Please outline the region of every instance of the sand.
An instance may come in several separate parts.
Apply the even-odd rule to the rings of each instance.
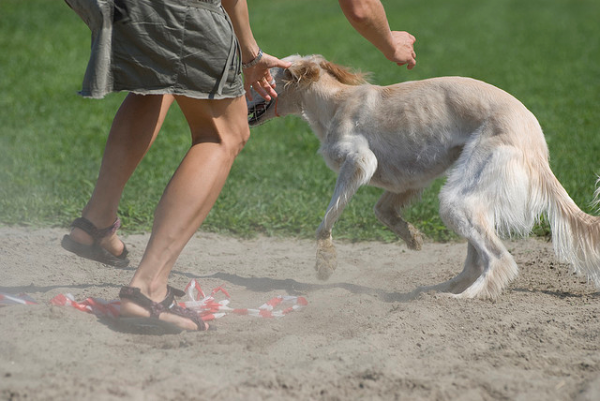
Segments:
[[[215,331],[160,335],[125,333],[108,320],[67,307],[50,305],[48,301],[58,294],[72,293],[78,301],[89,297],[116,298],[120,287],[128,282],[145,246],[148,235],[127,235],[133,267],[118,269],[78,258],[58,246],[64,229],[0,228],[0,292],[29,294],[39,305],[0,307],[0,400],[499,400],[600,400],[600,292],[554,258],[550,243],[535,238],[505,242],[521,268],[520,277],[496,300],[456,300],[430,293],[411,298],[409,294],[419,286],[437,284],[460,272],[466,252],[466,243],[426,243],[420,252],[409,250],[402,244],[338,242],[339,268],[327,283],[316,280],[314,269],[315,244],[308,240],[265,238],[244,240],[199,232],[188,245],[173,271],[170,284],[182,288],[195,277],[207,291],[222,284],[230,292],[232,306],[253,308],[278,295],[302,295],[310,302],[306,308],[277,319],[228,315],[212,323]]]

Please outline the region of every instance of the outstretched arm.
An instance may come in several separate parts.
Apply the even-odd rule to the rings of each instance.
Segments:
[[[246,0],[222,0],[222,5],[225,9],[230,17],[242,51],[242,63],[247,64],[258,58],[260,49],[254,37],[250,26],[249,19],[248,5]],[[244,69],[244,86],[248,97],[251,99],[250,88],[252,86],[256,92],[268,101],[277,96],[274,87],[273,79],[270,73],[269,69],[275,67],[288,68],[290,63],[282,61],[275,57],[265,53],[260,57],[260,61],[252,66]]]
[[[383,5],[380,0],[339,0],[340,6],[344,14],[352,26],[364,37],[383,53],[387,59],[396,63],[401,66],[406,64],[408,69],[412,69],[416,64],[416,56],[413,45],[416,40],[414,36],[406,32],[400,31],[391,31]]]

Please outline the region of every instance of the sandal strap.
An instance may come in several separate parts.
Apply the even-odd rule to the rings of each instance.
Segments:
[[[197,325],[199,331],[203,331],[206,330],[206,326],[204,322],[200,317],[194,310],[179,306],[175,303],[168,309],[168,313],[171,313],[181,317],[187,318],[193,322]]]
[[[71,227],[78,228],[82,230],[92,237],[96,241],[111,235],[115,233],[121,226],[121,220],[117,217],[114,223],[110,226],[102,229],[98,229],[94,224],[84,217],[81,217],[76,219],[71,223]]]
[[[158,318],[161,313],[166,312],[178,314],[172,309],[176,308],[183,309],[176,305],[174,300],[175,296],[179,297],[183,296],[185,292],[174,288],[170,286],[167,286],[167,293],[164,300],[160,302],[154,302],[143,294],[142,294],[140,289],[136,287],[131,287],[125,286],[120,289],[119,297],[131,300],[131,301],[149,311],[152,318]]]
[[[204,322],[197,313],[190,309],[180,307],[174,300],[175,296],[182,297],[186,292],[167,286],[167,294],[164,300],[159,303],[153,301],[141,293],[140,288],[123,286],[120,291],[119,297],[131,300],[138,305],[144,308],[150,312],[152,318],[158,319],[161,313],[171,313],[175,315],[189,319],[197,325],[199,331],[207,330]]]

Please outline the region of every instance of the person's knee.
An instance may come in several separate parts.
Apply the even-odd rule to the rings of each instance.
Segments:
[[[218,144],[220,152],[225,156],[233,160],[242,150],[248,141],[250,136],[250,131],[247,125],[234,126],[228,127],[228,128],[214,131],[206,130],[201,130],[193,135],[192,146],[204,143],[211,143]]]
[[[177,100],[188,121],[188,123],[191,129],[193,145],[209,142],[220,144],[220,150],[230,157],[235,158],[241,151],[249,139],[250,135],[250,130],[247,120],[247,110],[245,100],[241,97],[234,99],[229,99],[217,101],[203,101],[185,98],[178,98]]]
[[[242,150],[245,146],[249,139],[250,135],[250,130],[247,124],[238,128],[237,134],[231,135],[231,141],[228,147],[227,147],[233,157],[237,157],[237,156]]]
[[[225,134],[220,136],[222,148],[231,158],[236,158],[243,149],[248,141],[250,136],[250,130],[247,124],[243,125],[239,125],[234,128],[230,131]]]
[[[221,122],[226,121],[224,132],[227,132],[226,139],[227,141],[226,148],[234,158],[242,151],[249,139],[250,135],[250,130],[247,119],[247,106],[242,97],[234,100],[228,110],[227,119],[219,121]]]

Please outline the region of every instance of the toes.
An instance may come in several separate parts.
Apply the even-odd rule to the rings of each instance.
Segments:
[[[115,233],[112,236],[104,238],[100,241],[100,245],[113,255],[117,257],[124,257],[127,255],[123,252],[128,252],[124,243],[119,238]]]

